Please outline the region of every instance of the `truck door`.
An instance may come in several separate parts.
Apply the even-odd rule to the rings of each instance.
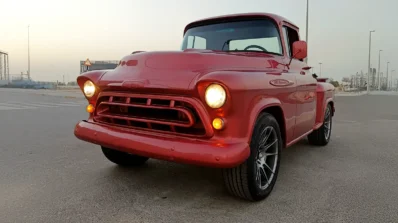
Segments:
[[[312,76],[309,71],[310,70],[302,69],[307,67],[306,63],[300,60],[293,59],[291,63],[289,72],[295,73],[296,77],[297,91],[295,95],[296,107],[296,122],[294,132],[294,138],[300,137],[312,130],[315,123],[316,111],[316,80]],[[294,42],[299,40],[298,32],[294,29],[288,26],[283,27],[284,36],[286,36],[289,47],[289,56],[292,57],[292,47]]]

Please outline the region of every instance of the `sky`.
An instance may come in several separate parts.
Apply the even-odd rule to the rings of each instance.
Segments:
[[[74,81],[79,74],[79,61],[88,58],[92,60],[118,60],[134,51],[179,50],[185,25],[192,21],[208,17],[234,13],[267,12],[278,14],[288,19],[300,27],[300,37],[305,41],[306,17],[306,0],[145,0],[0,0],[0,50],[9,52],[10,74],[17,75],[27,71],[28,25],[30,25],[31,79],[42,81],[61,81],[65,74],[65,81]],[[385,73],[387,61],[390,61],[390,70],[398,67],[398,43],[398,29],[396,29],[398,1],[390,0],[310,0],[309,17],[309,65],[315,67],[313,71],[319,73],[319,62],[322,62],[322,77],[328,77],[338,80],[361,71],[366,72],[368,64],[369,40],[369,30],[377,30],[372,35],[372,44],[371,65],[377,68],[379,48],[383,50],[381,57],[381,71]]]

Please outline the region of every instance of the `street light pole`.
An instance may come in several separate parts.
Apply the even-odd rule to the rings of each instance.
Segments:
[[[320,78],[322,74],[322,63],[319,63],[320,67]]]
[[[379,50],[379,54],[378,69],[378,89],[380,92],[380,85],[381,87],[380,82],[380,55],[383,50]]]
[[[392,70],[391,73],[391,78],[390,85],[390,89],[392,89],[393,85],[393,72],[395,72],[395,70]]]
[[[307,0],[307,4],[306,17],[306,36],[307,48],[307,52],[308,50],[308,34],[309,26],[308,28],[309,18],[309,0]],[[305,59],[305,61],[308,65],[308,55]]]
[[[369,94],[370,90],[370,68],[371,52],[371,36],[372,32],[375,32],[375,30],[373,30],[369,32],[369,49],[368,64],[368,76],[367,80],[368,78],[367,83],[367,94]]]
[[[28,25],[28,78],[30,81],[30,38],[29,34],[30,36],[29,31],[30,25]]]
[[[387,62],[387,66],[386,79],[387,86],[386,87],[387,92],[388,90],[388,75],[389,67],[388,69],[389,65],[390,62]]]

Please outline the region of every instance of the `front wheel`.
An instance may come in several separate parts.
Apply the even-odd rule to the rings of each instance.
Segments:
[[[104,147],[101,147],[103,153],[108,160],[112,162],[121,166],[140,166],[146,163],[146,161],[150,158],[146,157],[140,156],[123,152],[116,150]]]
[[[278,123],[272,115],[267,113],[262,113],[257,120],[254,129],[250,145],[250,156],[244,163],[236,167],[223,170],[223,176],[227,190],[234,195],[248,200],[257,201],[265,199],[271,192],[275,184],[278,174],[281,156],[281,150],[283,143]]]
[[[324,146],[328,144],[330,140],[332,127],[332,108],[330,104],[328,104],[325,111],[324,120],[323,125],[319,128],[308,135],[308,139],[310,144],[320,146]]]

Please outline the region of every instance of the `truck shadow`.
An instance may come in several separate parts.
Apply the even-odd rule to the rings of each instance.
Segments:
[[[175,208],[181,207],[194,206],[198,205],[205,209],[209,208],[213,209],[222,206],[225,210],[225,206],[242,208],[249,207],[247,202],[229,195],[224,187],[221,170],[212,168],[200,167],[189,165],[179,164],[156,160],[150,160],[145,166],[137,168],[124,168],[113,166],[105,169],[105,180],[113,183],[112,194],[124,193],[118,198],[126,199],[126,203],[139,200],[145,203],[150,203],[155,202],[158,204],[171,205]],[[297,166],[304,162],[309,153],[320,148],[309,146],[307,140],[302,140],[292,147],[283,150],[280,170],[277,183],[272,194],[263,203],[267,203],[267,200],[274,200],[278,195],[273,196],[282,186],[286,187],[288,179],[297,167]],[[241,206],[238,204],[245,204]]]

